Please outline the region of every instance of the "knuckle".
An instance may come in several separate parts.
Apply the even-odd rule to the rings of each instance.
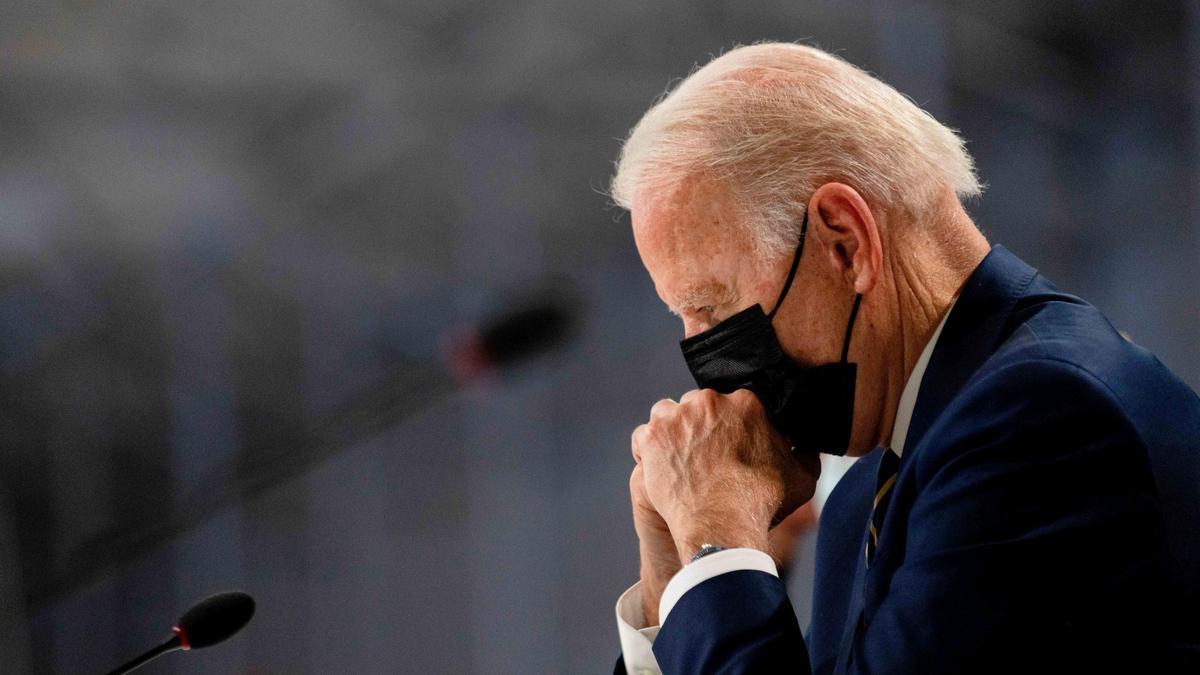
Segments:
[[[631,434],[631,451],[635,460],[640,462],[640,450],[642,442],[646,429],[646,425],[644,424],[635,428]]]
[[[712,410],[720,399],[721,395],[715,390],[706,388],[696,391],[695,404],[707,410]]]
[[[668,413],[671,409],[677,405],[675,402],[670,399],[661,399],[654,404],[651,409],[651,419]]]
[[[746,408],[752,408],[758,400],[756,395],[748,389],[739,389],[732,393],[730,397],[732,401],[741,407]]]

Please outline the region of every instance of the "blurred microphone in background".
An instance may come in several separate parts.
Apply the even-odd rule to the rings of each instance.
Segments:
[[[56,595],[81,586],[123,563],[136,560],[172,538],[203,523],[229,504],[249,501],[267,490],[293,479],[357,443],[398,424],[407,417],[451,395],[468,383],[519,365],[564,345],[574,333],[583,304],[570,283],[557,278],[533,288],[511,294],[490,317],[468,326],[445,331],[440,340],[440,354],[424,359],[400,360],[369,384],[354,392],[328,412],[305,420],[304,427],[282,437],[300,440],[286,443],[272,440],[248,448],[235,464],[222,465],[196,480],[196,487],[178,498],[168,516],[110,529],[80,546],[64,567],[49,592]]]
[[[550,351],[566,342],[574,331],[581,312],[581,302],[568,283],[555,283],[509,302],[506,309],[473,326],[447,331],[441,342],[442,361],[458,382],[465,383],[498,369],[508,367]]]

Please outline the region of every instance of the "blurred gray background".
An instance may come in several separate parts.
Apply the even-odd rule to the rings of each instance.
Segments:
[[[628,436],[655,400],[690,388],[676,343],[682,329],[659,303],[634,251],[627,220],[603,195],[621,137],[670,81],[738,42],[806,39],[876,73],[965,135],[989,189],[971,211],[987,234],[1094,304],[1194,387],[1200,386],[1200,13],[1196,2],[666,1],[277,0],[266,2],[0,2],[0,672],[101,673],[162,639],[179,612],[211,592],[241,587],[259,598],[259,616],[238,638],[208,651],[166,657],[145,671],[163,673],[607,673],[617,652],[613,602],[636,575],[635,539],[627,516]],[[580,325],[563,348],[460,388],[437,361],[448,336],[545,287],[568,287],[579,300]]]

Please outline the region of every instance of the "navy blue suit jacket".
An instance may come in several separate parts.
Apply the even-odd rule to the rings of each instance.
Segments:
[[[1200,399],[1151,354],[1123,339],[1094,307],[1060,291],[1010,252],[996,246],[967,281],[934,349],[917,398],[901,466],[871,566],[864,564],[864,545],[880,451],[862,458],[843,478],[825,506],[819,530],[812,625],[806,646],[780,580],[758,572],[732,572],[707,581],[682,596],[655,639],[654,652],[664,673],[881,673],[1200,672]]]

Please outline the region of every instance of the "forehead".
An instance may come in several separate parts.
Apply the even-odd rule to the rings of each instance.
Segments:
[[[707,181],[688,179],[670,187],[641,190],[632,202],[631,216],[635,238],[640,247],[644,245],[651,254],[674,257],[689,256],[704,256],[720,250],[735,250],[749,253],[748,237],[731,196],[724,190]]]
[[[732,292],[754,259],[747,231],[740,220],[732,199],[724,192],[696,181],[661,190],[640,192],[634,200],[631,211],[634,236],[642,260],[665,302],[677,308],[691,303],[709,304],[713,296]]]

